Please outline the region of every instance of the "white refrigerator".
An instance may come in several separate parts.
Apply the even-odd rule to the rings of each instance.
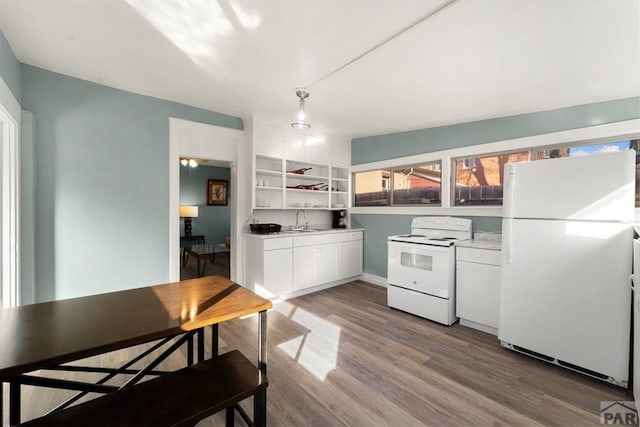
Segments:
[[[631,293],[629,283],[632,263],[635,175],[635,150],[504,165],[505,173],[499,338],[503,346],[624,387],[628,387],[629,371]]]

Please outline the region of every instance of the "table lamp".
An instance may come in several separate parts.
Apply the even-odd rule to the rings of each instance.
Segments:
[[[192,236],[192,218],[198,217],[198,206],[181,205],[179,208],[179,214],[181,218],[184,218],[184,236]]]

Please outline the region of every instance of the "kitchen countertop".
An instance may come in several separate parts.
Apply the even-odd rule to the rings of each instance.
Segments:
[[[330,229],[307,231],[282,231],[278,233],[261,234],[257,234],[245,232],[244,236],[258,239],[290,237],[299,236],[320,235],[324,234],[341,233],[359,231],[363,231],[363,228],[345,228],[341,229]]]
[[[502,236],[500,233],[480,232],[476,232],[472,240],[461,241],[457,243],[457,246],[474,248],[481,249],[497,250],[501,250],[501,240]]]

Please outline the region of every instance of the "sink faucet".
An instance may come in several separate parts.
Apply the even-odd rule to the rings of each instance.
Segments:
[[[296,220],[294,230],[297,230],[304,229],[304,226],[299,226],[299,214],[302,213],[305,220],[307,219],[307,217],[305,211],[300,209],[296,213]]]

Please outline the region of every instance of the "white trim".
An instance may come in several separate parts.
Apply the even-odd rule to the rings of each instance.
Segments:
[[[362,273],[359,278],[359,280],[375,285],[386,288],[387,286],[387,278],[375,275],[368,273]]]
[[[564,131],[493,142],[403,157],[351,166],[352,173],[421,163],[443,159],[443,169],[445,160],[450,164],[451,158],[487,154],[504,151],[563,144],[574,142],[585,142],[601,138],[621,138],[636,135],[640,132],[640,118],[626,121],[600,125]]]
[[[502,216],[502,206],[451,206],[451,198],[452,162],[454,158],[489,154],[493,153],[567,144],[577,142],[584,144],[616,140],[637,138],[640,132],[640,119],[631,120],[557,132],[469,146],[391,159],[351,166],[351,173],[363,172],[373,170],[387,169],[414,164],[421,164],[440,160],[442,164],[441,206],[427,206],[405,207],[400,206],[360,207],[351,207],[350,213],[355,214],[441,215]],[[640,218],[640,208],[636,216]]]
[[[14,121],[18,126],[20,123],[21,106],[9,88],[0,76],[0,105],[3,109]]]
[[[0,103],[0,131],[2,132],[0,161],[1,183],[1,210],[2,224],[0,233],[1,239],[0,250],[2,257],[0,272],[2,299],[2,307],[12,307],[21,304],[20,283],[20,244],[19,240],[20,216],[20,202],[19,198],[20,172],[19,141],[19,108],[17,114],[17,119],[11,115],[4,105]]]
[[[179,240],[180,236],[179,219],[179,199],[180,185],[179,162],[180,156],[202,157],[207,159],[229,161],[231,170],[231,195],[230,199],[231,245],[231,280],[238,281],[241,262],[241,247],[239,243],[238,206],[240,182],[237,169],[238,148],[244,136],[244,131],[170,117],[169,122],[169,246],[168,250],[169,260],[169,281],[174,282],[180,280],[180,271]],[[181,131],[186,131],[209,135],[213,138],[209,144],[195,146],[181,138]],[[225,158],[220,158],[219,145],[224,143],[227,147],[232,146],[231,150],[226,153]]]
[[[478,206],[432,207],[425,206],[407,207],[400,206],[396,207],[392,206],[390,207],[351,207],[349,214],[372,214],[395,215],[442,215],[465,216],[491,217],[502,216],[502,206]],[[443,200],[445,195],[443,191]]]

